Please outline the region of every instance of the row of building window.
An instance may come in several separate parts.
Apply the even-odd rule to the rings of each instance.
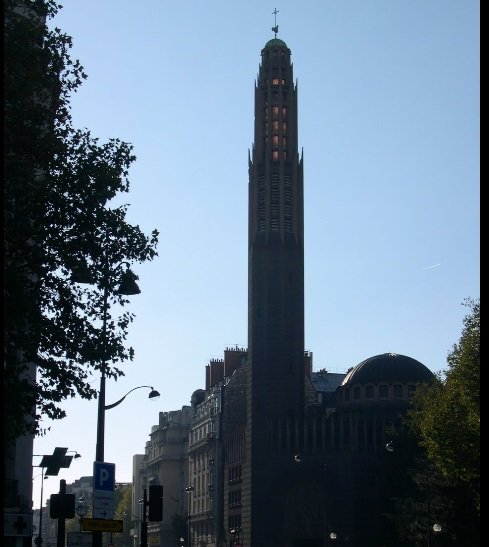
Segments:
[[[271,115],[272,122],[276,121],[278,122],[279,121],[279,117],[280,107],[276,105],[273,105],[271,109],[272,117]],[[287,108],[285,105],[281,107],[282,118],[281,121],[286,123],[287,119]],[[265,107],[264,105],[265,111],[265,121],[268,122],[270,118],[269,113],[270,109],[268,103],[265,103]],[[278,130],[278,125],[277,128]]]
[[[342,390],[341,395],[343,401],[350,401],[352,397],[354,401],[362,398],[362,388],[364,392],[364,398],[369,399],[376,397],[381,398],[389,398],[389,384],[381,384],[377,386],[372,385],[360,386],[354,386],[353,389],[349,388]],[[404,386],[401,384],[394,384],[392,387],[392,396],[395,398],[402,398],[404,395]],[[416,385],[411,384],[407,386],[407,395],[410,399],[416,388]]]
[[[279,124],[278,120],[276,120],[272,122],[272,131],[273,135],[278,135],[279,131]],[[287,135],[287,122],[283,120],[282,125],[282,131],[283,135]],[[270,128],[269,123],[267,120],[265,123],[265,135],[269,137],[269,132]]]
[[[212,429],[212,425],[209,421],[208,423],[201,427],[195,429],[190,432],[190,444],[198,442],[204,440],[208,440],[213,433]]]
[[[190,465],[193,470],[193,474],[199,473],[208,469],[210,469],[213,464],[213,459],[209,458],[209,454],[206,453],[196,457],[190,457]]]

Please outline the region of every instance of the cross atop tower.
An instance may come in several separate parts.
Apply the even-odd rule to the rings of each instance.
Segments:
[[[274,12],[271,13],[275,15],[274,16],[275,26],[271,29],[275,34],[275,38],[276,38],[278,31],[278,27],[276,19],[277,19],[277,13],[279,13],[279,12],[275,7]]]

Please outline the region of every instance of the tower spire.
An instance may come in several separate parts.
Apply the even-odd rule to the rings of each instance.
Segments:
[[[279,12],[275,7],[274,12],[271,13],[275,15],[274,16],[275,26],[271,29],[275,34],[275,38],[276,38],[278,31],[279,28],[277,24],[277,13],[279,13]]]

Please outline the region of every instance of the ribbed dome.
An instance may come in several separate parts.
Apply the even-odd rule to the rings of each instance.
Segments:
[[[401,382],[399,383],[413,382],[417,383],[431,381],[434,375],[425,365],[414,359],[406,356],[393,353],[386,353],[380,355],[374,356],[367,359],[355,366],[346,376],[343,381],[342,386],[348,385],[384,382]]]
[[[280,39],[276,38],[273,38],[266,43],[265,48],[276,47],[283,47],[287,48],[288,47],[285,42]]]

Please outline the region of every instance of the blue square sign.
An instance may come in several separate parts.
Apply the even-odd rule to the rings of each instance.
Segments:
[[[101,462],[94,462],[93,470],[94,468],[93,480],[94,482],[93,487],[94,491],[109,491],[113,492],[115,488],[115,464],[111,463]]]

